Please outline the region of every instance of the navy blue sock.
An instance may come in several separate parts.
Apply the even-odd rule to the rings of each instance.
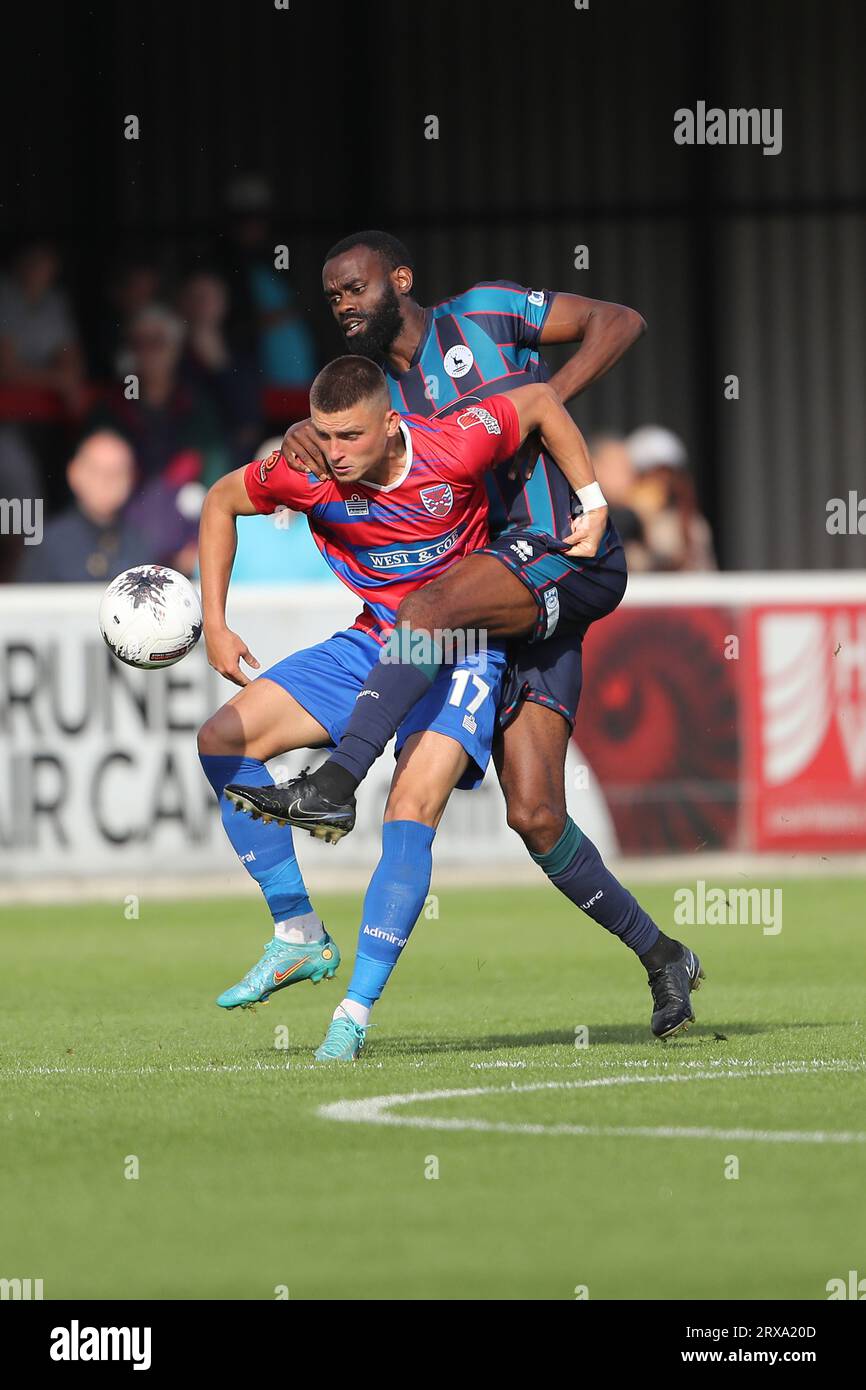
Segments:
[[[408,622],[393,630],[356,701],[340,742],[328,761],[312,775],[321,794],[335,801],[346,800],[364,778],[415,703],[428,691],[442,664],[442,648],[425,629],[413,633]]]
[[[595,921],[617,936],[639,956],[643,956],[654,947],[660,936],[659,928],[631,894],[605,866],[596,847],[569,816],[561,837],[550,851],[540,855],[532,853],[532,858],[539,864],[555,886],[570,900]]]
[[[413,821],[384,822],[382,838],[382,855],[370,882],[365,899],[354,969],[346,997],[368,1008],[379,998],[418,918],[428,893],[432,869],[432,844],[435,834],[434,828]]]

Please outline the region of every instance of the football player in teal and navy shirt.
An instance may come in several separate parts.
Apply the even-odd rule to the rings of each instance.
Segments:
[[[407,599],[398,612],[398,626],[410,629],[480,627],[498,638],[515,638],[500,708],[500,733],[494,756],[511,824],[554,884],[582,910],[630,946],[646,969],[653,997],[652,1032],[668,1037],[693,1019],[689,993],[699,984],[699,964],[691,950],[665,936],[632,896],[606,869],[595,847],[567,815],[564,779],[565,759],[582,686],[581,642],[589,624],[614,610],[625,590],[626,572],[622,547],[595,482],[575,494],[543,448],[537,448],[492,470],[487,479],[492,538],[489,545]],[[482,281],[432,307],[423,307],[412,297],[413,269],[408,249],[387,233],[371,231],[347,237],[329,250],[323,269],[323,289],[350,352],[367,354],[383,365],[395,409],[419,415],[468,421],[490,396],[524,383],[549,380],[540,349],[548,343],[576,342],[579,348],[548,382],[562,402],[572,399],[610,368],[646,327],[635,311],[616,305],[498,280]],[[371,673],[365,689],[377,698],[360,700],[331,759],[290,793],[304,810],[337,806],[344,826],[356,788],[407,711],[424,692],[431,675],[391,652]],[[322,474],[325,464],[313,429],[304,421],[287,431],[282,450],[297,468]],[[580,516],[586,538],[581,555],[567,554],[564,539]]]

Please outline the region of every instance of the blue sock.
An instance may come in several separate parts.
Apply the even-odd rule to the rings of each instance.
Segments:
[[[377,662],[370,671],[364,689],[356,702],[339,743],[326,764],[312,776],[324,796],[332,792],[335,799],[345,799],[363,779],[416,702],[426,694],[442,666],[442,646],[423,629],[415,633],[406,622],[393,630]],[[370,692],[370,697],[362,698],[364,691]]]
[[[559,890],[595,921],[617,936],[639,956],[651,950],[659,938],[659,929],[639,903],[605,866],[596,847],[569,816],[563,834],[551,850],[545,854],[532,856]]]
[[[392,821],[383,824],[382,854],[366,893],[354,969],[346,997],[369,1008],[380,996],[423,907],[431,880],[434,828],[412,821]]]
[[[257,760],[242,757],[199,754],[202,767],[218,798],[223,824],[230,841],[244,867],[260,885],[275,923],[313,911],[295,855],[291,829],[267,825],[237,810],[223,794],[226,784],[261,785],[274,782],[264,764]]]

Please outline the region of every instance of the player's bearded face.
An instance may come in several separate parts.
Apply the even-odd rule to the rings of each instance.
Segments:
[[[361,319],[361,326],[348,336],[341,323],[344,339],[352,352],[375,359],[383,358],[402,328],[402,317],[400,299],[391,283],[387,281],[377,302],[371,308],[355,309],[352,313],[352,322]]]

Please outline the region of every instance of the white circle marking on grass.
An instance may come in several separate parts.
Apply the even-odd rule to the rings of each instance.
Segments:
[[[426,1117],[393,1112],[397,1108],[426,1102],[558,1090],[575,1090],[624,1085],[734,1079],[753,1077],[815,1075],[827,1072],[863,1072],[864,1064],[843,1062],[834,1064],[790,1062],[754,1070],[701,1071],[654,1074],[626,1074],[572,1081],[548,1081],[506,1086],[447,1089],[341,1100],[320,1106],[316,1112],[319,1117],[338,1121],[437,1130],[518,1134],[679,1139],[756,1140],[765,1142],[850,1144],[866,1142],[866,1132],[853,1131],[765,1130],[677,1126],[618,1126],[500,1122],[471,1118]]]

